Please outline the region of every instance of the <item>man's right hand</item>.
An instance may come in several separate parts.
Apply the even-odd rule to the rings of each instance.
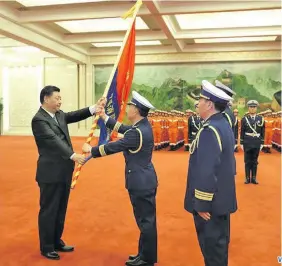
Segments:
[[[207,221],[211,219],[211,217],[210,213],[206,212],[198,212],[198,213],[203,219]]]
[[[72,160],[81,165],[82,165],[85,163],[85,159],[86,160],[84,155],[80,154],[75,154],[72,159]]]

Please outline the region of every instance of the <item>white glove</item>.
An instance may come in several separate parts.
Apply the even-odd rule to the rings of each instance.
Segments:
[[[260,152],[262,150],[263,146],[264,145],[260,145]]]
[[[243,145],[241,145],[241,148],[244,152],[244,148]]]

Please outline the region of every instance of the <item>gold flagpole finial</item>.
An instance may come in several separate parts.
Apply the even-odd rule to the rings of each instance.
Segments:
[[[142,4],[142,0],[138,0],[135,5],[122,16],[123,19],[125,19],[129,17],[132,17],[135,11],[140,8]]]

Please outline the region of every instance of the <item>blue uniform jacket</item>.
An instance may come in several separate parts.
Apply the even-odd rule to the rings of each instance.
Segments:
[[[114,154],[122,151],[126,162],[125,173],[126,188],[129,190],[148,190],[157,188],[158,184],[157,176],[152,161],[152,154],[154,146],[154,142],[152,128],[147,118],[143,119],[133,126],[125,126],[111,118],[109,118],[106,124],[107,127],[125,135],[123,136],[125,137],[117,141],[108,143],[104,145],[93,147],[91,153],[94,158]]]
[[[206,121],[201,129],[198,133],[194,141],[191,146],[190,152],[191,154],[189,164],[187,186],[185,198],[185,209],[189,212],[209,212],[212,214],[221,215],[235,212],[237,209],[237,204],[235,186],[235,177],[234,136],[231,128],[226,119],[222,113],[219,113],[212,116]]]
[[[262,116],[258,115],[255,116],[255,119],[252,119],[250,115],[247,116],[243,117],[241,121],[240,144],[244,146],[244,148],[259,148],[261,144],[262,145],[264,144],[264,140],[265,128],[264,118]]]
[[[232,111],[229,107],[226,107],[226,108],[223,113],[224,116],[227,120],[232,129],[234,135],[235,129],[236,119]]]

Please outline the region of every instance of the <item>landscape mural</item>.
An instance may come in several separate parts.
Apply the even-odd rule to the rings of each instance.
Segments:
[[[281,66],[280,62],[232,62],[230,63],[213,63],[163,64],[136,65],[135,70],[132,90],[136,90],[150,100],[157,109],[169,111],[173,109],[181,111],[188,109],[193,109],[194,100],[189,95],[192,93],[199,94],[201,82],[204,79],[213,83],[217,79],[232,88],[236,93],[233,108],[237,108],[241,116],[248,110],[246,104],[248,100],[254,99],[259,102],[259,112],[269,108],[277,112],[281,107]],[[113,66],[97,66],[95,69],[95,93],[96,99],[102,95],[111,72]]]

